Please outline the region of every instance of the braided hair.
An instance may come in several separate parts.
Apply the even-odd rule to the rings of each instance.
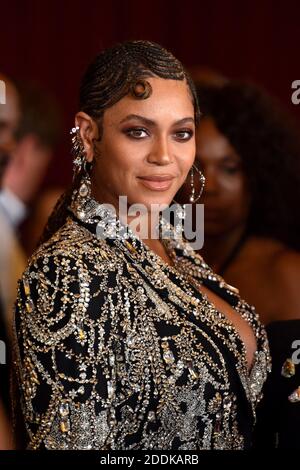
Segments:
[[[79,103],[79,109],[94,119],[98,126],[100,138],[102,134],[102,120],[104,111],[129,94],[138,99],[146,99],[152,94],[152,88],[146,78],[155,77],[176,80],[186,80],[189,92],[190,92],[194,107],[195,123],[199,123],[200,112],[199,112],[197,96],[193,83],[180,61],[160,45],[149,41],[140,40],[124,42],[101,52],[88,67],[84,75],[80,86]],[[75,177],[71,186],[60,198],[49,218],[39,243],[40,244],[46,241],[65,223],[74,190],[78,188],[83,174],[79,172]]]

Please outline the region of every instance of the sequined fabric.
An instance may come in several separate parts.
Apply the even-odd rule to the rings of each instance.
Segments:
[[[128,239],[96,238],[97,228],[101,222],[101,207],[93,200],[89,217],[83,222],[78,217],[75,204],[65,225],[33,255],[20,282],[15,317],[15,326],[17,358],[16,362],[24,422],[26,426],[28,448],[67,449],[241,449],[250,447],[256,407],[270,364],[267,340],[254,309],[240,299],[237,292],[211,271],[200,256],[195,254],[186,243],[169,240],[167,244],[175,257],[175,268],[166,264],[131,233]],[[245,348],[233,326],[200,292],[197,283],[201,283],[213,289],[250,323],[256,335],[257,350],[251,372],[247,370]]]

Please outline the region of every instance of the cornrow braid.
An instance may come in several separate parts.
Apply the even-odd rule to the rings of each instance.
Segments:
[[[125,96],[130,94],[137,99],[146,99],[152,94],[152,88],[146,78],[155,77],[176,80],[186,80],[194,107],[195,122],[198,123],[200,115],[197,96],[193,83],[180,61],[174,57],[171,53],[158,44],[149,41],[137,40],[122,43],[101,52],[88,67],[80,85],[79,102],[79,109],[93,118],[98,125],[100,138],[102,134],[102,119],[105,110],[119,101]],[[65,223],[73,191],[79,186],[81,175],[77,176],[73,182],[72,186],[66,191],[58,201],[51,215],[41,238],[39,244],[47,240]]]
[[[181,63],[168,51],[157,44],[147,41],[130,41],[110,48],[98,55],[88,68],[81,84],[79,104],[80,109],[88,114],[99,122],[105,109],[113,105],[133,90],[136,83],[150,77],[157,76],[161,78],[177,80],[187,80],[194,104],[196,122],[199,118],[199,114],[196,94],[191,80],[185,71]]]

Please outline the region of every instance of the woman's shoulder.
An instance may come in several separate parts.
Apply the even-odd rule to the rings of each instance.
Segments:
[[[112,252],[110,247],[105,240],[99,240],[90,232],[72,221],[68,221],[65,225],[60,228],[49,240],[40,245],[30,258],[26,268],[19,282],[19,298],[21,292],[30,290],[33,300],[39,297],[42,291],[45,298],[56,290],[57,293],[68,290],[79,292],[86,283],[95,284],[96,279],[98,284],[112,282],[117,275],[117,268],[120,267],[120,262]],[[115,272],[115,276],[111,275]]]
[[[122,287],[118,281],[122,270],[120,260],[112,257],[111,249],[105,240],[99,240],[90,233],[75,224],[71,223],[64,226],[47,241],[40,246],[32,256],[23,275],[19,281],[15,312],[15,317],[17,328],[21,321],[25,324],[34,327],[38,338],[42,331],[47,332],[50,341],[54,323],[58,331],[67,329],[62,323],[73,324],[75,320],[79,322],[87,315],[93,315],[103,306],[107,306],[111,301],[118,300],[122,292]]]
[[[283,246],[282,250],[278,251],[278,252],[274,257],[274,264],[275,274],[281,276],[288,277],[289,281],[293,279],[295,275],[300,275],[300,252],[296,251],[285,246]]]
[[[31,262],[36,259],[40,258],[48,254],[55,253],[59,251],[66,253],[72,253],[75,251],[77,252],[82,249],[84,243],[88,243],[92,241],[92,236],[89,232],[85,230],[75,222],[71,219],[67,219],[64,225],[63,225],[46,241],[39,245],[32,255],[29,261]]]
[[[258,257],[267,263],[271,261],[279,254],[286,251],[288,249],[287,246],[280,241],[270,237],[254,235],[250,235],[246,240],[245,245],[245,256],[253,255],[254,258]]]
[[[300,292],[299,288],[300,282],[300,253],[283,245],[281,250],[279,250],[273,254],[269,261],[269,278],[272,284],[272,289],[277,298],[278,308],[278,312],[277,317],[273,320],[281,320],[300,319]]]
[[[255,299],[260,301],[260,308],[262,312],[265,305],[266,308],[266,318],[264,319],[266,323],[273,321],[300,318],[300,294],[299,290],[300,278],[300,253],[289,248],[288,246],[277,240],[269,237],[251,236],[248,240],[243,252],[242,262],[236,267],[235,278],[238,279],[238,275],[241,275],[240,285],[244,281],[244,291],[248,282],[252,286],[250,292],[253,298],[252,302],[256,304]]]
[[[290,248],[286,245],[279,241],[271,238],[265,237],[251,236],[247,242],[247,246],[245,252],[245,260],[248,264],[250,259],[265,272],[265,270],[272,281],[276,280],[279,282],[284,282],[288,281],[288,283],[298,281],[297,276],[300,276],[300,252],[297,251]]]
[[[28,263],[29,268],[39,263],[44,260],[50,260],[54,258],[64,259],[65,258],[84,261],[96,256],[99,261],[104,261],[110,258],[110,249],[105,240],[99,240],[89,231],[71,219],[68,219],[62,227],[53,234],[51,238],[40,245],[30,257]]]

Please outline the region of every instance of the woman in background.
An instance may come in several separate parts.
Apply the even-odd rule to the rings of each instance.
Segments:
[[[254,85],[229,82],[221,86],[198,85],[197,89],[200,107],[203,116],[196,134],[197,150],[196,159],[207,180],[203,196],[205,220],[205,233],[204,244],[201,254],[214,271],[222,275],[228,283],[239,288],[241,296],[256,307],[261,319],[267,326],[273,364],[273,370],[266,387],[264,400],[257,428],[259,436],[257,441],[261,446],[300,447],[299,431],[300,425],[300,367],[296,350],[300,345],[300,222],[298,205],[300,201],[300,145],[297,133],[287,117],[267,95]]]

